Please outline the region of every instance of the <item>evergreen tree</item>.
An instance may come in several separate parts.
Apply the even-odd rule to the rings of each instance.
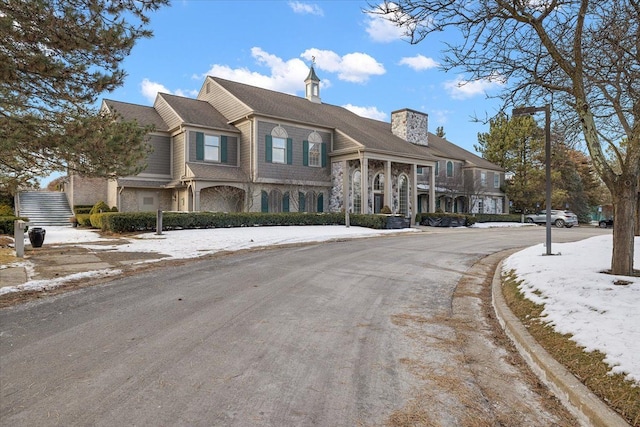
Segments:
[[[12,193],[22,186],[37,186],[37,178],[58,171],[70,170],[90,176],[113,176],[135,174],[145,166],[141,163],[147,153],[146,134],[149,130],[98,112],[92,106],[102,92],[111,91],[123,83],[126,73],[119,67],[138,39],[151,36],[148,14],[166,4],[169,0],[123,0],[115,2],[108,0],[42,0],[22,1],[2,0],[0,4],[0,37],[2,41],[0,52],[0,191]]]
[[[543,132],[532,118],[528,116],[517,117],[509,119],[506,115],[500,115],[490,120],[490,129],[488,133],[478,133],[478,144],[474,146],[475,150],[480,153],[482,157],[502,167],[511,178],[505,187],[505,191],[509,199],[513,204],[512,211],[525,213],[534,212],[544,205],[544,140]]]

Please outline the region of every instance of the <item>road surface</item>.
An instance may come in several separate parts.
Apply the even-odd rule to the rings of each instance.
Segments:
[[[492,252],[544,242],[544,227],[498,229],[440,230],[403,236],[353,240],[256,251],[205,259],[146,273],[0,310],[0,421],[3,426],[335,426],[574,425],[574,421],[530,376],[493,327],[486,301],[486,280],[496,260],[471,266]],[[554,231],[554,242],[578,239],[607,232],[585,227]]]

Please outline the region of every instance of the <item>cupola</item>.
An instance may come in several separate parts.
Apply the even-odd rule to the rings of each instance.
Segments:
[[[319,95],[319,90],[320,80],[317,76],[314,69],[313,63],[310,68],[309,73],[305,80],[305,97],[310,101],[316,103],[322,103]],[[315,64],[315,58],[313,62]]]

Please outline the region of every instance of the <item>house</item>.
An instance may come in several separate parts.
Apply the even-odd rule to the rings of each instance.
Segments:
[[[395,213],[407,216],[415,213],[432,211],[506,213],[508,209],[502,186],[505,172],[499,167],[429,132],[427,114],[408,109],[393,111],[390,123],[361,117],[344,108],[321,102],[319,80],[312,65],[305,81],[305,97],[299,97],[210,76],[206,78],[196,99],[160,93],[152,107],[107,100],[102,103],[102,110],[119,114],[124,119],[155,127],[148,137],[153,152],[148,156],[146,169],[140,174],[108,181],[71,177],[68,192],[71,205],[90,204],[102,200],[124,212],[158,210],[185,211],[340,212],[348,206],[351,213],[379,213],[385,205]]]

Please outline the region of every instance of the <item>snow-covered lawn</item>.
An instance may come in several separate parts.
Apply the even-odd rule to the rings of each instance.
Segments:
[[[571,339],[588,351],[598,350],[606,355],[605,362],[612,367],[611,373],[625,373],[627,379],[636,382],[640,387],[640,278],[610,275],[601,272],[611,267],[612,235],[608,234],[572,243],[554,243],[553,249],[557,256],[545,256],[545,249],[542,244],[525,249],[507,258],[503,264],[503,271],[514,270],[523,283],[519,286],[525,297],[536,303],[544,305],[543,315],[558,333],[573,335]],[[635,238],[634,265],[640,265],[640,238]],[[618,280],[628,284],[615,284]]]

